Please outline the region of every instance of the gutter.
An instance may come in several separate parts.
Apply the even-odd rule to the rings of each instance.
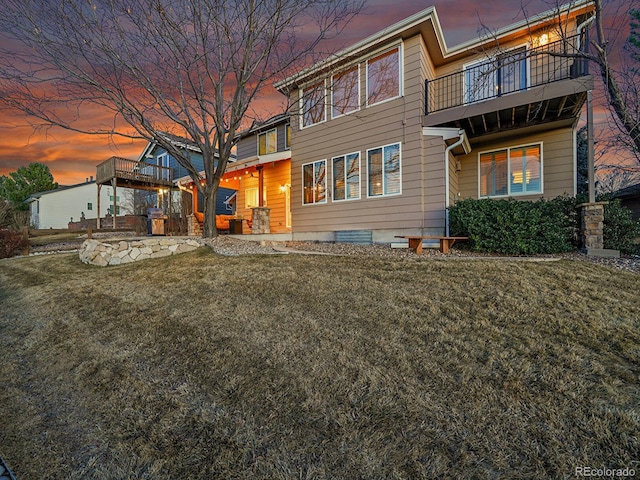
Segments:
[[[445,236],[449,237],[450,233],[449,218],[450,196],[449,173],[449,153],[455,148],[466,143],[464,150],[468,153],[471,149],[467,139],[465,130],[461,129],[458,132],[459,139],[454,143],[446,148],[444,153],[445,171]]]
[[[445,236],[449,236],[449,213],[448,209],[450,205],[449,164],[449,153],[458,146],[462,146],[466,155],[472,150],[464,129],[460,129],[444,127],[423,127],[423,136],[429,136],[442,137],[443,142],[457,137],[459,139],[452,144],[446,147],[444,154],[445,178]]]

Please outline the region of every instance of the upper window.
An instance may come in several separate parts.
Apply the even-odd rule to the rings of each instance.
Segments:
[[[302,102],[302,127],[306,127],[325,121],[325,87],[324,80],[314,85],[312,85],[304,89],[301,96]]]
[[[169,157],[168,153],[163,153],[157,156],[157,163],[158,167],[165,167],[163,168],[159,168],[157,178],[164,180],[170,180],[171,171],[169,169],[170,164]]]
[[[389,145],[372,149],[367,151],[368,197],[401,194],[401,158],[400,143]]]
[[[263,155],[277,152],[277,129],[275,128],[264,133],[258,135],[258,155]]]
[[[400,80],[401,76],[400,67],[400,47],[396,47],[367,60],[367,105],[371,105],[391,99],[400,96]]]
[[[535,194],[542,193],[542,153],[540,144],[516,147],[490,152],[481,153],[479,158],[480,178],[479,197]]]
[[[303,165],[303,204],[326,203],[327,199],[326,194],[326,160],[322,160]]]
[[[484,60],[465,66],[465,103],[471,103],[526,89],[528,84],[526,53],[526,47],[521,47],[499,55],[492,60]]]
[[[291,147],[291,127],[288,123],[285,128],[285,149],[290,149]]]
[[[332,117],[335,118],[354,111],[358,109],[359,105],[359,67],[357,65],[332,77]]]
[[[333,201],[360,199],[360,153],[357,152],[332,158],[333,184]]]

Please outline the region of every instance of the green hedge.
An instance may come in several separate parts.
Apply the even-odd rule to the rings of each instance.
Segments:
[[[497,200],[489,199],[467,199],[459,201],[450,209],[450,234],[469,236],[473,249],[480,251],[519,255],[567,252],[576,249],[575,237],[576,225],[575,200],[568,197],[559,197],[551,200],[541,200],[533,202],[504,199]]]
[[[581,226],[576,206],[584,200],[563,196],[548,200],[542,199],[534,202],[500,199],[467,199],[459,201],[450,209],[450,230],[452,235],[469,236],[473,250],[498,253],[522,255],[566,252],[579,249],[578,236]],[[640,237],[640,222],[632,220],[631,211],[621,205],[620,200],[612,200],[605,207],[605,218],[603,226],[603,234],[604,248],[619,250],[624,253],[638,253],[638,245],[633,242]],[[607,201],[606,197],[599,197],[597,201]]]
[[[609,200],[609,203],[605,206],[603,228],[603,240],[605,248],[618,250],[628,254],[638,253],[639,246],[633,242],[640,237],[640,222],[632,220],[632,211],[622,205],[620,199]]]

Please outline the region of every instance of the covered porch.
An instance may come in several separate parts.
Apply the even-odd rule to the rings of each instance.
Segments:
[[[216,226],[219,232],[240,235],[260,235],[291,234],[291,226],[290,189],[291,187],[290,152],[283,152],[230,163],[221,180],[220,187],[235,190],[235,194],[224,202],[234,205],[231,213],[216,211]],[[185,178],[178,181],[178,188],[191,195],[191,213],[189,217],[189,235],[201,235],[204,220],[203,207],[195,186],[190,178]]]

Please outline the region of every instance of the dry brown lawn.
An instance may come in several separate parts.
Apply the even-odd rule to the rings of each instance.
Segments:
[[[290,255],[223,257],[204,248],[189,254],[109,268],[85,266],[72,254],[0,261],[0,453],[20,479],[281,479],[573,478],[577,467],[640,468],[640,276],[579,261],[536,263],[426,259],[414,260]]]

